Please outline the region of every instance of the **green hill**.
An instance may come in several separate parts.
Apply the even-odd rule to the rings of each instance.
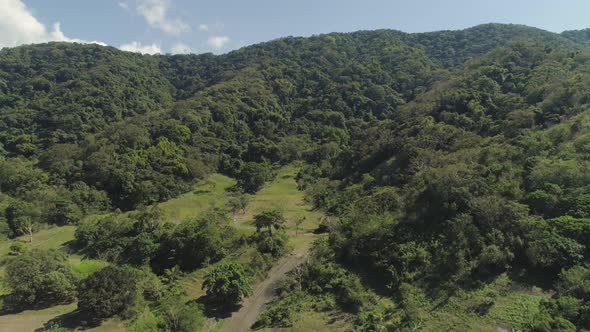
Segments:
[[[260,275],[280,256],[289,237],[293,238],[291,194],[273,201],[273,191],[262,191],[252,203],[247,200],[269,181],[280,184],[285,165],[297,164],[296,185],[315,209],[314,220],[324,213],[317,231],[329,234],[313,246],[311,259],[284,292],[298,290],[294,296],[283,296],[260,320],[265,327],[279,327],[282,313],[300,310],[291,317],[303,317],[301,310],[343,312],[361,330],[510,328],[540,331],[589,329],[590,192],[590,53],[587,30],[558,34],[520,25],[487,24],[463,30],[412,34],[389,30],[323,34],[307,38],[289,37],[247,47],[222,55],[138,55],[95,45],[51,43],[0,50],[0,233],[6,238],[35,235],[48,224],[78,226],[71,249],[90,258],[143,268],[142,272],[110,271],[111,276],[147,275],[173,285],[174,273],[200,271],[239,252],[240,261],[252,259],[247,275]],[[145,291],[148,311],[130,317],[155,317],[178,301],[152,297]],[[259,228],[231,225],[232,216],[245,223],[261,215],[274,225]],[[282,227],[276,208],[284,207],[290,223],[288,230],[271,235]],[[56,268],[63,286],[69,277],[56,255]],[[523,305],[535,306],[521,315],[516,308]],[[211,189],[203,179],[224,184]],[[235,217],[249,203],[251,213]],[[435,322],[441,317],[449,317],[448,325]]]

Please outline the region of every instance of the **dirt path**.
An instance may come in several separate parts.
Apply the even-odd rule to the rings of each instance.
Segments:
[[[256,286],[252,295],[243,301],[242,306],[239,311],[235,312],[224,324],[220,332],[237,332],[248,331],[268,304],[276,297],[276,289],[279,285],[281,281],[285,279],[288,272],[292,271],[295,267],[304,261],[307,255],[307,251],[294,251],[281,259],[269,272],[269,277]]]

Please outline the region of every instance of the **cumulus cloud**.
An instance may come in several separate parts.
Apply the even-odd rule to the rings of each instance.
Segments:
[[[165,33],[177,35],[190,30],[190,26],[178,18],[172,18],[169,16],[170,0],[137,0],[137,11],[146,21],[151,27],[159,29],[165,32]]]
[[[209,26],[206,24],[200,24],[199,27],[199,31],[206,32],[210,31],[209,30]]]
[[[150,55],[162,53],[161,50],[160,46],[156,44],[147,45],[143,45],[139,42],[134,41],[129,43],[121,45],[119,49],[126,51],[145,54],[152,54]]]
[[[207,43],[209,46],[215,49],[222,49],[226,44],[230,42],[230,38],[226,36],[212,36],[208,39]]]
[[[61,24],[58,22],[53,24],[53,30],[50,34],[50,41],[72,42],[75,43],[83,43],[90,44],[88,43],[97,44],[103,46],[108,46],[105,43],[97,41],[89,41],[83,40],[76,38],[69,38],[65,36],[61,30]]]
[[[79,39],[66,37],[62,31],[59,22],[54,24],[52,31],[48,31],[47,27],[36,19],[21,0],[0,0],[0,47],[12,47],[24,44],[41,43],[43,42],[56,41],[86,43],[95,43],[104,45],[104,43],[93,41],[87,41]]]
[[[171,50],[172,54],[187,54],[192,52],[191,48],[187,45],[183,43],[178,43],[174,45]]]

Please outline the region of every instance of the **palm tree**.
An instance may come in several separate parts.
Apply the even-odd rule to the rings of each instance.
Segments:
[[[267,228],[270,235],[272,235],[272,230],[273,228],[277,230],[283,227],[285,220],[282,213],[278,210],[267,210],[269,211],[264,211],[254,217],[254,224],[257,228],[257,232],[261,232],[262,228]]]

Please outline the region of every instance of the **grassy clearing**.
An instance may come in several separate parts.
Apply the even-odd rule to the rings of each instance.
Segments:
[[[85,278],[107,266],[109,264],[104,261],[92,259],[87,259],[81,261],[77,263],[72,263],[72,269],[80,274],[84,278]]]
[[[305,332],[309,331],[326,332],[339,332],[350,331],[352,326],[350,318],[340,313],[334,312],[317,312],[310,309],[300,312],[296,319],[293,326],[288,328],[266,328],[254,330],[258,332]]]
[[[293,165],[288,165],[280,169],[275,179],[252,197],[244,213],[239,213],[234,216],[235,226],[245,234],[251,234],[255,232],[255,228],[252,224],[253,217],[262,211],[275,208],[282,211],[286,219],[286,231],[290,237],[289,244],[297,249],[307,248],[316,237],[312,232],[316,229],[322,214],[318,211],[312,211],[305,202],[303,192],[298,190],[294,177],[299,169]],[[169,216],[176,215],[178,221],[184,220],[193,216],[201,214],[213,207],[224,207],[231,195],[226,190],[235,184],[235,180],[218,174],[214,174],[202,183],[196,186],[194,191],[180,196],[159,205],[164,215],[164,220],[168,220]],[[194,272],[188,275],[183,282],[190,298],[196,298],[205,294],[201,289],[202,279],[211,266]],[[246,248],[232,254],[224,260],[238,261],[246,264],[249,263],[254,249]],[[305,216],[305,221],[299,227],[298,235],[296,237],[296,220]]]
[[[207,211],[214,208],[223,208],[227,202],[229,197],[228,189],[236,184],[235,180],[220,174],[213,174],[206,179],[198,183],[191,192],[186,193],[168,201],[159,204],[158,206],[162,211],[163,220],[179,223],[183,221],[202,214]]]
[[[286,219],[286,229],[287,233],[290,237],[290,244],[298,248],[305,248],[316,238],[311,234],[317,227],[323,214],[319,211],[314,211],[304,200],[304,193],[298,190],[294,177],[298,173],[298,168],[294,165],[289,165],[280,169],[274,181],[270,183],[253,196],[244,213],[239,213],[235,216],[236,226],[240,229],[253,232],[255,228],[252,224],[253,217],[265,210],[276,209],[282,211]],[[299,227],[298,233],[296,230],[296,221],[301,218],[305,218],[303,223]]]
[[[61,227],[52,227],[40,230],[33,235],[33,244],[28,244],[28,236],[21,236],[14,240],[6,240],[0,241],[0,256],[4,256],[8,255],[10,246],[14,241],[20,241],[25,243],[32,248],[47,249],[62,249],[68,242],[73,240],[76,227],[74,226],[63,226]]]
[[[76,303],[54,306],[46,309],[38,310],[29,310],[21,312],[17,314],[0,316],[0,331],[33,331],[42,328],[44,324],[56,317],[69,313],[76,309]]]
[[[12,240],[0,240],[0,258],[4,259],[9,257],[10,247],[16,240],[27,244],[31,248],[46,249],[44,250],[53,249],[61,249],[70,241],[74,239],[75,226],[65,226],[61,227],[52,227],[41,230],[33,235],[33,243],[28,243],[28,236],[22,236]],[[4,276],[4,264],[0,268],[0,278]],[[80,261],[78,256],[70,256],[71,259]],[[3,289],[2,282],[0,282],[0,288]]]
[[[493,282],[477,290],[466,292],[462,292],[450,298],[442,308],[432,311],[424,322],[423,330],[428,331],[459,330],[470,331],[497,331],[499,326],[516,330],[523,330],[532,320],[536,313],[538,313],[541,300],[550,296],[550,295],[535,287],[526,288],[514,283],[505,275],[501,275]]]
[[[29,310],[21,312],[17,314],[11,315],[0,316],[0,331],[12,331],[16,332],[25,331],[36,331],[44,327],[46,323],[57,317],[70,313],[76,310],[77,304],[72,302],[71,304],[54,306],[49,308],[38,310]],[[114,319],[103,322],[100,326],[85,331],[102,332],[121,332],[125,331],[124,322]]]

